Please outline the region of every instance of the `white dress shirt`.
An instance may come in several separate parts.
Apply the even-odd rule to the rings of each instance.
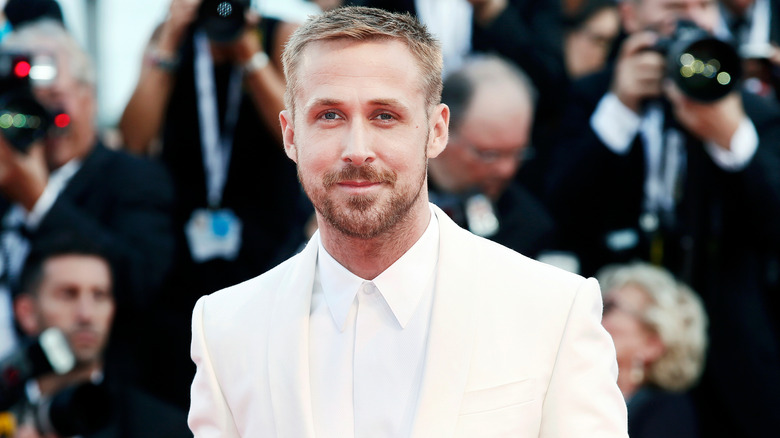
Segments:
[[[439,239],[438,221],[432,211],[430,223],[423,235],[404,255],[372,281],[365,280],[353,274],[341,265],[325,250],[320,240],[310,314],[310,378],[315,429],[317,437],[351,438],[408,436],[414,421],[422,375],[438,255]]]

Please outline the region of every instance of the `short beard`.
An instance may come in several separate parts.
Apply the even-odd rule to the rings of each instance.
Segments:
[[[377,205],[377,195],[353,196],[347,200],[346,208],[340,208],[327,196],[318,197],[304,186],[305,190],[317,209],[326,221],[337,230],[348,237],[363,239],[372,239],[386,232],[407,217],[412,207],[418,200],[424,187],[428,172],[423,172],[416,190],[412,196],[403,196],[406,194],[395,190],[397,179],[397,173],[390,171],[379,171],[370,164],[357,167],[349,165],[339,171],[326,174],[323,178],[324,193],[340,181],[353,180],[362,180],[391,185],[392,194],[387,205]],[[304,180],[298,176],[303,185]]]

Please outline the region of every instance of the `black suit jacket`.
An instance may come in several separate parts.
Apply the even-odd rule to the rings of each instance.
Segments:
[[[628,401],[628,430],[630,438],[696,438],[700,437],[697,415],[694,404],[688,394],[666,391],[656,387],[643,387]]]
[[[193,436],[187,425],[187,412],[179,407],[172,405],[136,388],[122,385],[113,389],[112,414],[107,425],[95,433],[86,435],[85,438],[185,438]]]
[[[499,223],[498,232],[487,238],[532,258],[537,258],[541,252],[555,248],[555,225],[551,215],[537,198],[517,182],[512,182],[494,205],[494,212]],[[429,177],[429,193],[431,201],[445,211],[459,226],[468,229],[468,223],[466,217],[464,204],[467,196],[450,194],[441,191]]]
[[[609,88],[611,70],[578,81],[565,119],[570,125],[557,143],[547,200],[560,228],[562,245],[578,253],[585,274],[590,275],[607,263],[657,259],[701,295],[710,318],[708,363],[699,393],[703,408],[705,436],[769,436],[780,428],[773,412],[780,408],[780,361],[776,299],[780,242],[780,114],[772,102],[743,93],[744,107],[759,133],[759,149],[746,167],[738,172],[724,171],[713,162],[700,141],[682,131],[687,162],[678,189],[675,221],[656,235],[643,234],[639,225],[646,168],[641,139],[637,138],[628,154],[620,156],[607,149],[590,127],[589,119],[597,103]],[[611,251],[606,244],[606,237],[616,230],[633,230],[638,238],[637,244],[622,251]]]
[[[152,300],[169,268],[173,251],[173,232],[171,214],[173,195],[171,183],[165,171],[155,163],[126,153],[112,150],[97,144],[36,229],[30,235],[33,241],[65,231],[77,233],[102,245],[108,252],[114,264],[116,288],[115,293],[118,306],[141,310]]]

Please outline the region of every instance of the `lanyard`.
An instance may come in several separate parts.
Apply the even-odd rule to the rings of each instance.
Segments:
[[[227,105],[223,129],[221,133],[218,118],[219,117],[212,57],[208,39],[203,31],[196,31],[195,36],[195,53],[194,72],[195,78],[201,142],[204,169],[206,180],[209,207],[216,208],[220,205],[229,167],[235,129],[238,118],[241,96],[242,71],[236,67],[232,68],[228,90]]]

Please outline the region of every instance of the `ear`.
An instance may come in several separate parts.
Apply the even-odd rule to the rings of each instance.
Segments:
[[[445,104],[438,104],[435,108],[431,117],[433,124],[427,150],[427,158],[434,158],[440,154],[446,147],[448,142],[448,134],[450,114],[448,106]]]
[[[27,294],[21,294],[14,299],[14,309],[15,315],[20,326],[24,333],[30,336],[35,336],[40,333],[41,329],[36,314],[36,304],[34,298]]]
[[[279,115],[283,141],[286,154],[292,160],[297,163],[297,150],[294,141],[294,129],[292,115],[288,110],[282,110]]]
[[[652,363],[656,361],[664,355],[665,351],[665,346],[661,340],[659,335],[655,333],[651,333],[647,338],[647,340],[643,349],[643,357],[646,363]]]

